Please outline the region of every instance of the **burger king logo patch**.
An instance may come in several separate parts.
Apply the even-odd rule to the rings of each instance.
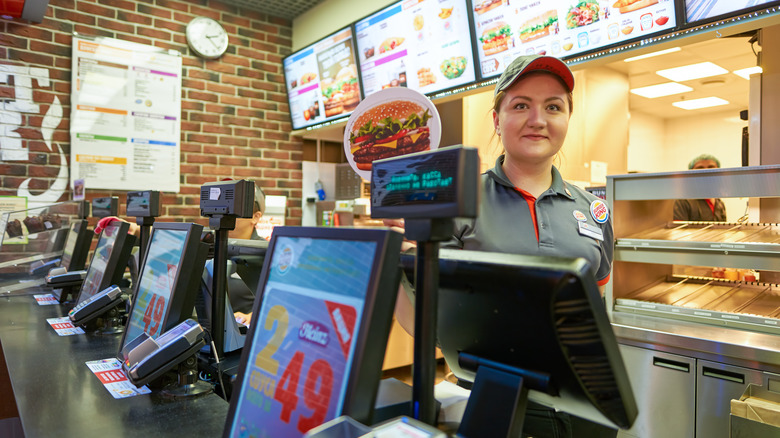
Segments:
[[[583,222],[587,221],[587,218],[585,214],[578,210],[574,210],[573,213],[574,218],[579,222]]]
[[[603,201],[599,200],[594,200],[590,205],[590,211],[592,216],[597,223],[604,223],[608,220],[609,216],[609,212],[607,206]]]

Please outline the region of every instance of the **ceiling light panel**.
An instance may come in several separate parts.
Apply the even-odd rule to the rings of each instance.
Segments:
[[[750,78],[750,75],[758,73],[762,73],[762,67],[758,66],[754,66],[756,67],[753,67],[737,70],[733,72],[735,74],[747,80],[751,79]]]
[[[730,103],[723,99],[716,97],[708,97],[706,98],[697,99],[681,101],[672,103],[673,106],[683,109],[688,110],[693,110],[711,107],[725,105]]]
[[[693,91],[693,88],[685,85],[674,82],[672,82],[648,86],[629,90],[632,93],[647,98],[655,98]]]
[[[659,51],[649,53],[625,59],[624,62],[632,62],[640,60],[654,57],[659,56],[670,53],[681,51],[681,47],[675,47],[673,48],[667,49]]]
[[[657,74],[670,80],[680,82],[729,73],[727,70],[711,62],[703,62],[695,64],[674,68],[656,71]]]

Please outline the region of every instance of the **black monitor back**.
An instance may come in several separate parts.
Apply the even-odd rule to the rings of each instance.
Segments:
[[[99,237],[97,245],[90,262],[88,270],[77,299],[77,304],[86,300],[109,286],[118,284],[122,278],[130,256],[131,251],[136,239],[133,235],[128,234],[129,222],[115,221],[104,228]]]
[[[91,243],[93,234],[88,228],[87,219],[79,219],[73,221],[70,225],[63,251],[60,266],[69,271],[73,271],[84,270]]]
[[[458,379],[473,382],[480,363],[496,363],[524,377],[529,389],[529,400],[612,427],[629,428],[637,414],[637,408],[623,362],[597,286],[586,260],[441,249],[440,254],[440,282],[437,333],[439,343],[446,361]],[[404,255],[401,262],[411,279],[414,271],[414,256]],[[547,387],[535,380],[536,375],[549,379]]]

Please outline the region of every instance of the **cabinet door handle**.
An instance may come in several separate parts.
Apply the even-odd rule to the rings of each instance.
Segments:
[[[702,367],[702,375],[708,377],[729,381],[741,384],[745,384],[745,375],[740,373],[732,372],[706,367]]]
[[[690,373],[690,364],[683,362],[674,361],[657,357],[653,357],[653,365],[656,366],[669,369]]]

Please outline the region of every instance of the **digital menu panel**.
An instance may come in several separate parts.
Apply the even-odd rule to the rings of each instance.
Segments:
[[[744,10],[752,9],[758,6],[773,3],[780,3],[776,0],[685,0],[686,20],[689,23],[707,20],[713,18],[732,14]]]
[[[355,26],[363,89],[367,96],[381,89],[398,86],[411,88],[427,94],[471,83],[476,80],[466,0],[405,0],[393,4],[357,22]]]
[[[283,61],[291,118],[293,129],[299,129],[346,116],[353,111],[361,100],[352,32],[350,28],[345,28],[287,57]]]
[[[653,34],[676,27],[674,0],[612,0],[604,1],[572,0],[541,0],[520,2],[505,0],[474,0],[472,10],[475,26],[475,36],[480,72],[483,79],[499,75],[516,56],[531,54],[542,54],[565,58]]]

